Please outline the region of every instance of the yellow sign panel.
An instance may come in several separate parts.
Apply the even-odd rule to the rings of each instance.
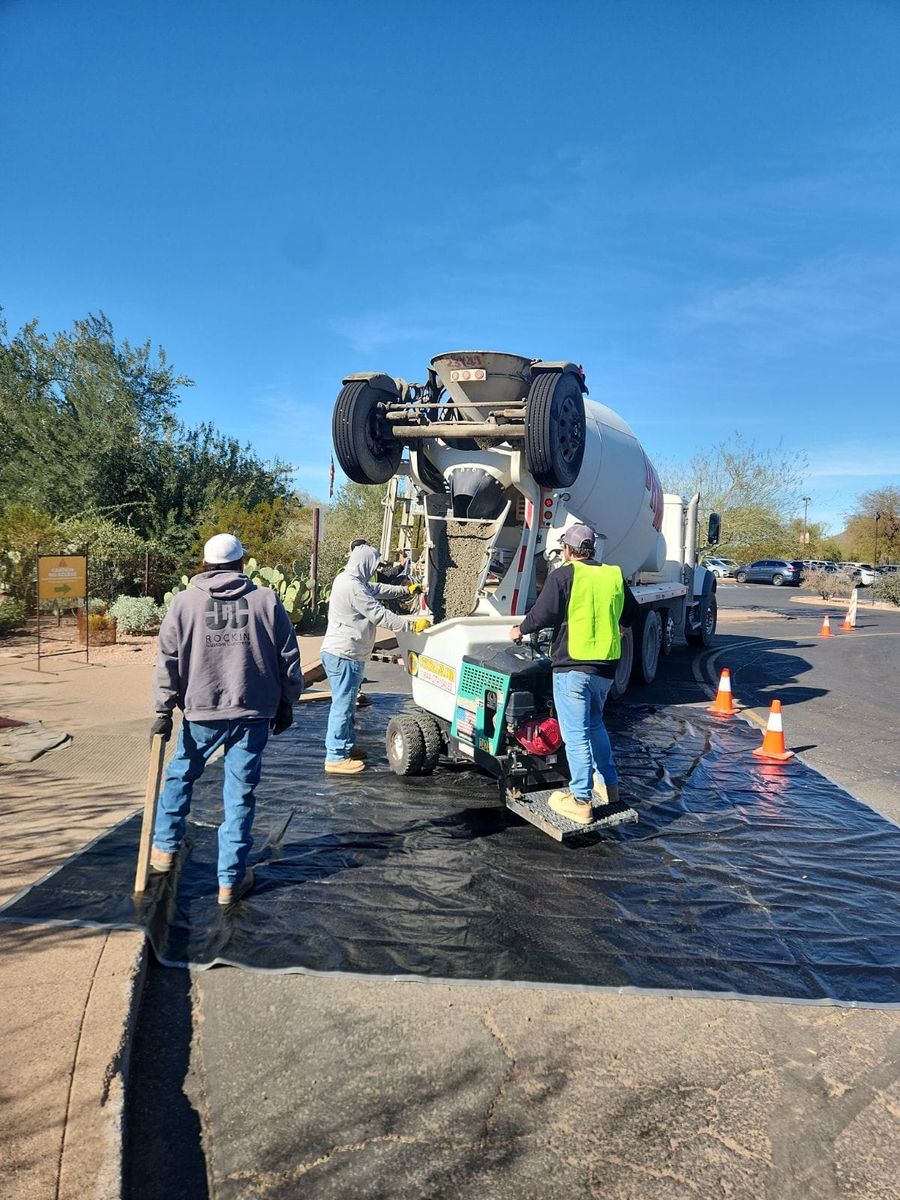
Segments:
[[[87,561],[85,556],[61,556],[41,555],[38,559],[38,584],[40,600],[52,600],[69,601],[86,598],[86,569]]]

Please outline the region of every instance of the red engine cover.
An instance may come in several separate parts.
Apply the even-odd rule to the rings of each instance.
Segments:
[[[521,746],[530,753],[537,756],[544,756],[554,753],[559,750],[563,743],[561,732],[557,719],[552,717],[526,721],[518,727],[514,736]]]

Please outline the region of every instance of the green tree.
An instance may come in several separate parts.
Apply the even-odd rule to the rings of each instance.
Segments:
[[[0,501],[15,498],[69,517],[89,506],[96,509],[140,508],[151,491],[147,465],[147,449],[164,431],[173,429],[177,389],[192,385],[188,378],[174,374],[161,347],[153,354],[149,341],[136,347],[125,341],[117,344],[110,321],[103,313],[76,321],[71,332],[49,336],[38,331],[37,321],[28,322],[14,338],[7,339],[5,323],[0,328],[0,420],[5,432],[6,452],[0,461]]]
[[[761,449],[737,432],[732,438],[697,454],[687,464],[665,464],[659,472],[666,490],[686,496],[700,493],[701,542],[704,538],[709,512],[718,512],[723,519],[720,552],[744,559],[778,555],[797,557],[801,548],[799,532],[794,533],[791,523],[799,507],[799,498],[806,461],[805,455],[778,448],[771,450]]]
[[[874,563],[876,548],[876,516],[878,525],[877,538],[877,553],[879,563],[891,563],[900,561],[900,487],[883,487],[860,495],[857,499],[853,512],[848,515],[846,529],[839,538],[850,560]]]
[[[50,514],[26,504],[14,503],[4,508],[0,517],[0,592],[5,592],[20,600],[26,599],[31,581],[35,578],[37,545],[41,544],[46,553],[59,552],[59,524]]]
[[[319,560],[320,582],[330,583],[346,562],[351,542],[362,537],[377,547],[380,543],[384,509],[383,504],[386,494],[386,487],[347,482],[337,492],[331,505],[325,514],[323,539],[320,545]]]
[[[277,497],[272,500],[262,500],[251,507],[234,498],[217,502],[201,515],[194,548],[198,563],[202,558],[203,543],[217,532],[228,532],[237,536],[249,554],[262,565],[274,566],[282,563],[288,569],[295,560],[308,560],[309,546],[300,535],[299,523],[296,519],[301,509],[300,500],[294,496],[287,498]]]
[[[187,428],[175,416],[180,390],[192,383],[169,366],[163,349],[117,341],[110,320],[102,313],[75,322],[71,331],[46,336],[33,320],[12,338],[0,318],[0,425],[4,434],[4,453],[0,459],[0,507],[16,500],[63,518],[100,517],[128,527],[174,565],[190,558],[197,520],[214,505],[238,501],[247,508],[290,496],[290,471],[283,463],[264,464],[249,447],[205,424]]]

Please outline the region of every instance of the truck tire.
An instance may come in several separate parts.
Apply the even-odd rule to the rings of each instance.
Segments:
[[[662,639],[662,623],[659,611],[650,609],[646,612],[634,632],[635,640],[631,678],[635,684],[651,684],[655,678],[658,668]]]
[[[420,709],[416,716],[423,737],[424,747],[424,756],[421,769],[421,774],[431,774],[436,767],[443,749],[443,741],[440,728],[432,716],[428,713]]]
[[[659,609],[662,629],[660,650],[662,655],[667,657],[671,654],[674,647],[675,637],[675,623],[670,611],[667,609]]]
[[[390,396],[390,392],[374,386],[371,381],[352,381],[344,386],[336,399],[332,423],[333,444],[340,467],[353,482],[364,484],[386,483],[396,472],[402,455],[402,443],[396,439],[382,435],[377,405]],[[393,385],[386,375],[384,381]]]
[[[388,760],[392,771],[400,777],[421,774],[426,752],[425,741],[417,716],[409,712],[401,712],[390,719],[386,733],[386,747]]]
[[[621,644],[621,655],[609,695],[613,699],[618,699],[622,697],[627,689],[632,673],[634,643],[631,629],[626,629],[622,631]]]
[[[685,636],[689,645],[707,648],[711,645],[715,634],[717,623],[717,601],[715,595],[711,594],[707,598],[701,614],[701,623],[699,629],[695,631],[686,629]]]
[[[526,404],[525,437],[525,453],[527,467],[540,486],[550,488],[571,486],[577,478],[584,454],[586,429],[584,403],[580,383],[572,372],[547,372],[536,375],[531,385]]]

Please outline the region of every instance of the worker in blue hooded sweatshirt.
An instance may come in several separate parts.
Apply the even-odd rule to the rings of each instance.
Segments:
[[[398,632],[410,630],[420,632],[430,624],[426,619],[397,615],[386,609],[378,598],[409,596],[421,591],[419,584],[393,585],[375,585],[371,581],[380,559],[380,551],[363,541],[352,548],[345,568],[336,576],[330,595],[327,630],[321,646],[321,661],[331,685],[332,701],[327,725],[325,771],[331,774],[354,775],[364,770],[364,752],[355,745],[355,705],[366,662],[372,653],[378,628],[382,627]]]
[[[169,765],[155,825],[150,868],[163,874],[169,871],[182,840],[194,785],[214,751],[224,747],[224,819],[218,830],[218,903],[226,907],[247,894],[254,884],[253,870],[247,867],[255,805],[254,792],[260,778],[262,756],[270,731],[279,735],[293,723],[292,708],[303,688],[298,642],[289,617],[275,591],[254,585],[243,573],[244,549],[236,537],[222,532],[205,543],[203,570],[192,578],[187,588],[175,595],[160,628],[153,698],[157,718],[151,729],[168,740],[172,733],[174,708],[182,708],[184,716],[175,753]]]

